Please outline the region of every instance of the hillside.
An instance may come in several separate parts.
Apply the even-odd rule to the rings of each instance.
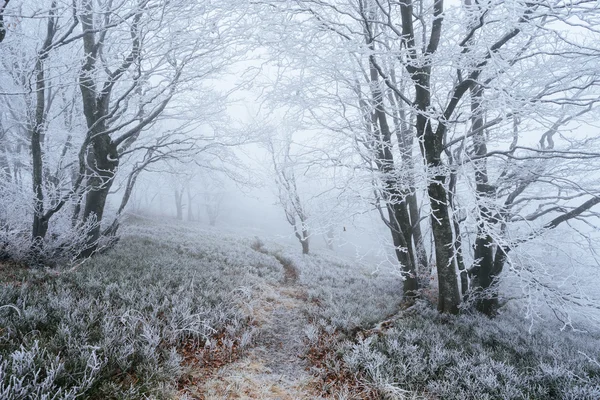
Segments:
[[[326,252],[302,256],[295,247],[173,223],[165,225],[152,220],[129,219],[117,247],[69,269],[37,270],[10,264],[0,265],[0,399],[236,399],[400,399],[404,398],[443,399],[600,399],[600,347],[598,337],[585,332],[563,332],[540,325],[531,328],[508,306],[495,321],[479,316],[440,316],[424,302],[400,312],[401,279],[375,272],[370,267]]]

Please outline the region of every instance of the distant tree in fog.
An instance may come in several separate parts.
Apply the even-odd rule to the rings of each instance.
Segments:
[[[265,144],[272,164],[274,182],[277,188],[278,202],[284,212],[287,221],[293,229],[294,234],[301,244],[303,254],[308,254],[310,249],[309,246],[310,239],[309,224],[309,216],[307,212],[306,207],[301,198],[296,179],[296,166],[290,153],[292,142],[292,137],[289,132],[285,132],[280,137],[276,135],[267,139]]]

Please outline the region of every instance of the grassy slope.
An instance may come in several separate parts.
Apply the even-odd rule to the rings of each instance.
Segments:
[[[599,340],[591,335],[538,330],[534,335],[529,335],[525,324],[509,312],[494,321],[472,316],[441,317],[423,305],[397,320],[396,325],[379,336],[358,340],[354,334],[397,311],[401,283],[398,278],[384,275],[372,275],[369,267],[350,262],[329,252],[302,257],[296,247],[265,243],[266,254],[253,250],[253,239],[201,230],[188,225],[160,225],[152,221],[134,221],[127,226],[123,239],[114,250],[88,261],[74,271],[57,274],[50,272],[0,270],[0,308],[0,326],[0,399],[9,399],[74,398],[78,395],[88,398],[109,399],[171,398],[175,392],[178,380],[185,372],[178,350],[192,342],[204,347],[211,344],[205,340],[219,330],[239,346],[240,340],[251,327],[243,311],[255,291],[265,284],[275,284],[283,279],[282,258],[295,267],[309,295],[306,309],[313,325],[306,326],[304,334],[309,343],[324,333],[340,332],[343,339],[330,361],[320,366],[334,375],[344,368],[356,373],[383,398],[417,397],[453,399],[540,398],[600,399]]]
[[[397,312],[401,287],[400,280],[390,276],[370,275],[368,267],[349,263],[329,253],[300,257],[290,248],[279,248],[272,246],[271,251],[278,252],[298,265],[301,279],[318,305],[308,308],[316,324],[307,331],[307,337],[338,332],[338,341],[335,353],[322,362],[330,372],[341,374],[349,369],[351,374],[358,374],[366,385],[379,397],[393,399],[415,398],[424,399],[550,399],[600,400],[600,335],[586,332],[561,332],[556,321],[538,322],[532,328],[516,309],[506,308],[494,321],[478,315],[440,316],[430,305],[420,303],[395,321],[391,327],[364,339],[361,330],[367,328]]]
[[[528,326],[516,313],[509,311],[493,320],[477,315],[441,316],[431,308],[421,305],[395,322],[394,326],[382,334],[341,346],[346,364],[353,370],[361,373],[383,398],[402,398],[400,394],[403,389],[418,394],[406,397],[466,400],[505,399],[548,399],[596,400],[600,398],[600,338],[596,335],[579,332],[561,332],[554,326],[538,325],[532,334],[528,334]]]
[[[175,349],[192,339],[201,345],[216,331],[225,331],[232,339],[241,337],[248,324],[240,310],[240,293],[248,293],[255,284],[280,279],[281,267],[274,258],[251,251],[249,242],[238,238],[196,232],[180,227],[136,224],[128,229],[125,236],[115,249],[88,261],[74,271],[57,274],[49,272],[31,272],[26,279],[0,278],[0,305],[12,305],[0,309],[0,399],[41,399],[45,395],[69,398],[85,393],[85,397],[131,399],[147,397],[169,398],[182,372],[181,358]]]

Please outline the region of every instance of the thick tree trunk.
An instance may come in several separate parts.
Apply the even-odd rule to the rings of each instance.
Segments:
[[[428,194],[430,199],[432,210],[432,215],[431,219],[435,250],[439,289],[438,311],[442,312],[454,314],[458,313],[461,300],[458,285],[458,279],[456,271],[454,255],[454,240],[449,213],[447,194],[443,184],[444,176],[436,176],[428,186]]]
[[[43,184],[43,155],[40,131],[43,127],[39,124],[33,128],[31,135],[32,170],[32,178],[34,198],[34,208],[32,230],[32,246],[34,251],[40,250],[48,230],[48,221],[45,215]]]
[[[118,168],[118,154],[117,149],[108,135],[104,133],[99,133],[105,131],[105,125],[99,122],[98,127],[99,134],[93,139],[92,148],[94,154],[93,161],[89,167],[90,171],[86,186],[89,191],[86,195],[83,216],[83,221],[94,221],[94,225],[88,234],[88,239],[86,245],[86,249],[81,253],[80,257],[89,257],[96,251],[101,234],[101,223],[104,213],[107,198],[114,179],[113,179]]]
[[[41,127],[37,126],[33,128],[31,135],[32,169],[32,178],[34,198],[34,208],[32,230],[32,234],[33,246],[37,248],[44,239],[48,229],[48,222],[44,217],[44,204],[43,181],[43,172],[42,149],[40,141],[40,131]]]
[[[95,81],[97,64],[102,57],[98,53],[102,51],[102,41],[97,41],[97,26],[95,22],[94,2],[90,0],[82,0],[80,18],[83,32],[81,37],[84,51],[83,63],[79,75],[79,87],[81,92],[83,110],[88,128],[85,145],[89,151],[88,175],[85,188],[87,192],[83,212],[83,221],[96,221],[88,235],[86,247],[81,253],[79,257],[89,257],[96,251],[101,234],[101,224],[108,195],[118,168],[120,155],[117,148],[118,144],[114,142],[107,131],[110,114],[110,100],[114,86],[139,56],[139,38],[134,34],[141,14],[136,14],[133,20],[131,53],[125,57],[121,65],[109,74],[108,80],[102,84]],[[101,33],[99,37],[105,36]]]
[[[434,133],[431,126],[433,122],[427,115],[431,100],[429,89],[430,68],[424,68],[417,71],[415,78],[417,82],[416,89],[416,104],[419,111],[416,124],[417,136],[421,141],[421,148],[425,162],[434,175],[428,179],[428,194],[432,211],[431,220],[435,251],[439,290],[438,305],[438,311],[445,313],[458,314],[461,298],[459,288],[454,247],[455,243],[449,211],[448,195],[445,186],[446,175],[442,173],[443,167],[441,156],[443,150],[442,139]]]
[[[43,185],[44,181],[43,170],[43,152],[42,147],[43,143],[44,131],[46,127],[46,87],[44,63],[48,56],[48,52],[55,34],[56,29],[55,25],[56,21],[54,17],[56,4],[54,1],[51,7],[47,28],[46,36],[43,44],[37,55],[35,67],[36,85],[35,83],[36,95],[36,100],[34,114],[34,120],[31,127],[32,178],[34,198],[34,211],[32,227],[32,245],[34,252],[41,250],[41,247],[48,230],[48,219],[45,215]]]
[[[432,211],[431,219],[439,284],[439,299],[438,308],[440,312],[457,314],[461,300],[455,263],[454,240],[445,181],[446,177],[443,171],[443,164],[441,160],[447,117],[443,120],[437,120],[432,116],[431,103],[431,64],[432,56],[437,50],[441,39],[443,18],[443,1],[436,1],[433,5],[433,16],[429,40],[424,49],[420,58],[413,25],[414,14],[412,1],[404,0],[399,2],[401,14],[403,40],[407,50],[405,67],[414,85],[415,93],[416,131],[420,144],[423,159],[433,176],[429,178],[428,187],[428,194]],[[432,131],[434,124],[438,125],[436,132]],[[451,99],[455,101],[461,97]]]
[[[474,265],[471,270],[473,277],[473,294],[475,298],[475,306],[481,312],[489,316],[493,316],[498,306],[498,293],[497,280],[495,274],[494,240],[489,233],[490,225],[495,223],[493,216],[488,204],[488,198],[494,192],[494,188],[488,184],[488,176],[486,159],[484,157],[487,152],[486,140],[483,128],[483,114],[481,108],[483,89],[479,84],[471,88],[471,131],[474,132],[473,139],[473,147],[475,156],[482,157],[474,162],[475,170],[476,194],[479,211],[477,229],[477,235],[474,248]],[[500,254],[499,260],[503,258]]]

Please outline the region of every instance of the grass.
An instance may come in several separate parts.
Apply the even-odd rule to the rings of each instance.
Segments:
[[[166,225],[150,220],[137,220],[126,223],[123,238],[115,248],[86,262],[73,270],[31,270],[17,264],[0,264],[0,399],[171,399],[179,396],[178,387],[187,377],[186,361],[198,348],[204,355],[252,346],[252,322],[245,311],[252,306],[252,295],[267,284],[301,284],[307,295],[305,312],[311,322],[303,331],[314,373],[323,376],[323,392],[337,393],[339,399],[355,398],[357,391],[370,398],[469,399],[600,399],[600,336],[591,333],[559,331],[556,327],[540,323],[532,330],[516,311],[507,307],[495,321],[475,315],[441,316],[424,302],[403,313],[389,326],[374,333],[368,329],[398,312],[402,281],[391,274],[373,273],[369,266],[347,260],[327,251],[302,257],[298,248],[200,229],[190,225]],[[230,346],[214,347],[214,337]],[[292,270],[294,279],[284,279]]]
[[[315,324],[306,329],[307,342],[313,343],[309,355],[317,366],[315,373],[322,375],[325,390],[340,398],[355,398],[350,394],[344,397],[343,393],[358,393],[364,398],[476,400],[484,399],[558,399],[585,400],[600,399],[600,335],[596,333],[560,330],[560,321],[539,321],[532,327],[519,310],[507,306],[497,318],[492,320],[479,315],[464,314],[457,317],[440,315],[431,304],[420,302],[408,312],[398,314],[402,281],[390,274],[372,273],[368,266],[352,263],[327,252],[302,257],[286,247],[273,247],[269,250],[278,252],[294,262],[300,273],[300,282],[306,286],[311,300],[307,310]],[[387,328],[369,331],[379,322],[394,315],[393,323]]]
[[[365,328],[392,315],[397,311],[401,301],[402,282],[399,277],[384,273],[375,272],[370,266],[343,258],[329,251],[314,252],[308,255],[301,255],[295,247],[272,244],[265,246],[266,251],[294,265],[297,270],[298,282],[306,288],[310,305],[307,311],[316,324],[327,326],[327,330],[350,331],[360,328]]]
[[[202,347],[213,334],[224,332],[234,340],[241,338],[248,324],[240,309],[240,292],[251,291],[253,286],[265,281],[276,281],[281,275],[281,266],[272,258],[253,251],[239,238],[204,235],[177,227],[161,228],[161,235],[156,234],[157,225],[132,226],[115,249],[89,260],[74,271],[21,271],[16,280],[14,271],[3,275],[0,288],[0,319],[0,399],[86,398],[111,399],[168,398],[174,395],[178,380],[185,372],[178,348],[192,340]]]
[[[414,398],[432,398],[464,400],[497,399],[567,399],[590,400],[600,398],[600,356],[599,337],[590,333],[574,332],[559,332],[556,327],[538,325],[533,333],[528,333],[528,326],[516,313],[509,311],[493,320],[477,315],[442,316],[427,306],[420,304],[411,311],[396,321],[392,328],[379,335],[344,343],[339,347],[345,363],[353,371],[360,374],[371,387],[383,398],[396,398],[398,388],[409,391]]]

